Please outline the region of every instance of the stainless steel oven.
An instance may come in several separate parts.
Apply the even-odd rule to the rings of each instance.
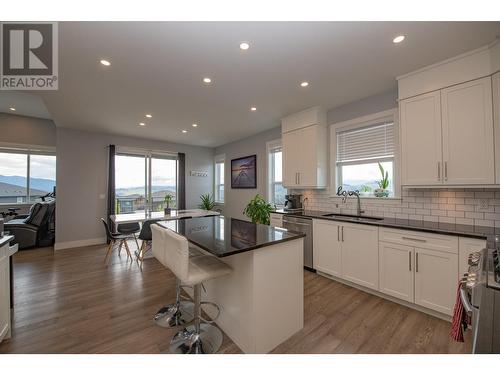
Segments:
[[[473,353],[500,353],[500,274],[499,253],[497,249],[483,249],[482,251],[469,255],[469,269],[462,280],[461,285],[460,294],[464,308],[471,318],[472,334],[472,349]]]
[[[303,233],[307,236],[304,239],[304,266],[306,269],[313,270],[313,231],[312,220],[309,218],[301,218],[285,215],[284,214],[283,221],[283,227],[290,230],[296,232]]]

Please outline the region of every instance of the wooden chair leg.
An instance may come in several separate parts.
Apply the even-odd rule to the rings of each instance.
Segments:
[[[109,258],[112,252],[114,245],[114,241],[110,241],[109,245],[108,246],[106,255],[104,261],[105,265],[107,266],[109,261]]]
[[[133,260],[132,256],[130,252],[130,250],[128,244],[126,240],[124,240],[125,247],[127,254],[127,260],[129,256],[131,259],[132,260]]]
[[[143,240],[141,244],[141,246],[139,252],[138,260],[143,261],[144,249],[145,245],[145,241]]]
[[[133,233],[134,238],[137,248],[137,250],[140,250],[140,247],[139,246],[137,237],[135,233]]]
[[[120,240],[118,251],[118,255],[122,254],[121,253],[121,251],[124,240]]]

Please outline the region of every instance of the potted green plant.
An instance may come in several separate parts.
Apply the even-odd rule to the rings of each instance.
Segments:
[[[244,210],[243,214],[250,218],[253,223],[270,225],[270,214],[273,210],[273,207],[268,203],[258,194],[248,203]]]
[[[170,215],[171,211],[170,205],[173,201],[173,196],[170,194],[166,194],[164,198],[164,203],[166,206],[165,208],[164,206],[164,211],[165,215]]]
[[[202,209],[207,210],[211,210],[214,208],[215,204],[214,198],[209,194],[203,194],[200,196],[201,202],[202,203],[198,206]]]
[[[368,185],[363,185],[360,190],[360,195],[364,196],[368,196],[370,195],[372,191],[372,187]]]
[[[378,182],[379,188],[375,189],[373,194],[377,197],[387,197],[389,196],[389,192],[388,188],[389,184],[388,172],[384,170],[384,169],[380,162],[378,164],[381,173],[382,179]]]

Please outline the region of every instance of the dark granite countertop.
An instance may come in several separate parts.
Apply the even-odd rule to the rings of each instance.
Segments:
[[[8,243],[14,239],[14,236],[10,235],[4,235],[4,236],[0,238],[0,247],[1,247]]]
[[[500,236],[500,228],[479,226],[443,223],[424,221],[387,218],[383,218],[375,221],[364,221],[360,222],[346,217],[326,217],[323,215],[332,213],[341,214],[337,211],[325,212],[319,211],[307,210],[300,212],[287,212],[283,210],[276,210],[275,213],[285,214],[289,216],[300,217],[306,217],[318,219],[347,222],[386,227],[427,232],[432,233],[452,235],[458,235],[466,237],[479,238],[483,238],[487,239],[488,247],[495,247],[495,235]]]
[[[184,236],[192,243],[218,257],[224,257],[261,248],[279,243],[304,237],[304,234],[292,232],[282,228],[278,228],[266,225],[258,224],[221,215],[214,217],[201,217],[181,220],[167,221],[159,221],[158,224],[171,229]]]

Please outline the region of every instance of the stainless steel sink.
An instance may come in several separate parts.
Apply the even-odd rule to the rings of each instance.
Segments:
[[[383,217],[363,216],[352,215],[346,214],[330,213],[332,214],[326,214],[321,216],[326,217],[344,219],[363,222],[361,221],[379,221],[384,219]]]

